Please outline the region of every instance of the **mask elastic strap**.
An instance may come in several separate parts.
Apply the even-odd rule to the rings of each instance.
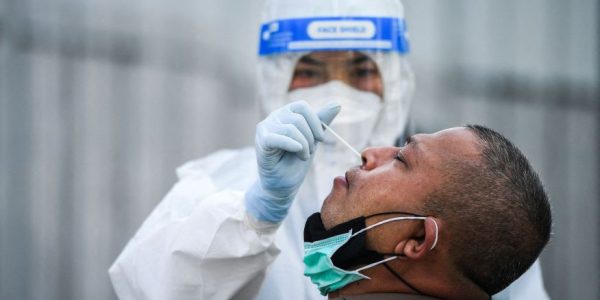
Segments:
[[[437,223],[435,219],[432,218],[432,220],[434,223],[436,232],[434,241],[432,247],[431,246],[430,251],[434,249],[437,244],[438,240],[439,228]]]
[[[403,220],[424,220],[428,219],[425,217],[421,217],[410,216],[406,217],[399,217],[387,219],[371,225],[360,230],[353,234],[352,234],[350,238],[354,237],[359,234],[365,231],[384,224],[391,222]],[[437,244],[438,240],[439,232],[439,228],[437,222],[432,218],[433,223],[434,221],[435,229],[436,229],[435,238],[432,246],[430,249],[430,251],[434,249]]]
[[[360,230],[353,234],[352,234],[350,238],[354,237],[359,234],[375,227],[391,222],[403,220],[424,220],[427,218],[423,217],[419,217],[409,216],[407,217],[400,217],[392,218],[385,220],[379,222],[366,227]],[[395,259],[399,256],[395,255],[390,257],[389,257],[382,260],[362,267],[355,270],[357,272],[374,267],[380,264],[382,264]]]
[[[377,216],[384,215],[391,215],[393,214],[398,215],[398,214],[402,215],[418,217],[424,217],[423,215],[412,213],[400,211],[390,211],[386,212],[382,212],[369,215],[365,216],[365,220],[366,219]]]
[[[366,227],[360,230],[353,234],[352,234],[351,238],[363,232],[378,226],[391,222],[403,220],[424,220],[427,218],[425,217],[417,217],[410,216],[406,217],[397,217],[384,220]]]
[[[383,264],[389,261],[396,259],[399,256],[391,256],[393,257],[389,257],[377,262],[364,266],[353,271],[358,272],[359,272],[363,270],[371,268],[381,264]]]

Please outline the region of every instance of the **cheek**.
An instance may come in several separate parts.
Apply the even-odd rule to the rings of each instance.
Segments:
[[[363,214],[361,215],[371,214],[381,212],[388,210],[398,197],[399,192],[396,186],[396,182],[391,181],[389,176],[381,176],[359,186],[357,186],[356,193],[353,194],[354,197],[352,205],[362,208]]]

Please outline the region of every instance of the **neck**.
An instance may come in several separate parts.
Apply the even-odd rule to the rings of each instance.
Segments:
[[[329,294],[329,298],[335,298],[343,296],[351,296],[378,293],[423,294],[421,295],[446,299],[489,299],[490,297],[476,285],[461,276],[458,276],[448,269],[443,267],[439,264],[434,264],[427,266],[421,263],[419,268],[412,266],[407,261],[395,261],[387,264],[394,271],[410,285],[406,285],[382,265],[360,272],[372,279],[370,280],[361,280],[353,283],[338,291]],[[415,290],[409,286],[415,287]]]
[[[417,294],[419,293],[402,282],[383,265],[380,265],[370,269],[360,272],[372,279],[362,280],[352,283],[340,290],[329,294],[330,299],[343,296],[351,296],[378,293],[390,293],[413,294]],[[388,266],[402,277],[405,281],[409,282],[409,286],[414,284],[408,277],[410,275],[402,275],[398,271],[398,262],[387,262]],[[416,288],[420,290],[420,286]]]

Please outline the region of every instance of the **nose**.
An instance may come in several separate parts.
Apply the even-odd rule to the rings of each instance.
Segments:
[[[367,170],[371,170],[390,160],[394,158],[399,148],[393,147],[370,147],[364,150],[363,150],[361,154],[362,158],[362,164],[361,169]]]
[[[346,70],[341,70],[338,68],[329,68],[327,74],[327,79],[328,81],[332,81],[337,80],[345,83],[351,85],[351,83],[348,75]]]

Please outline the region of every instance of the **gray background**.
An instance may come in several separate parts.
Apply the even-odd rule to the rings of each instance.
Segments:
[[[255,58],[261,1],[69,0],[0,0],[0,299],[115,299],[106,271],[121,249],[175,180],[174,169],[183,162],[224,147],[250,146],[258,114],[255,83]],[[466,123],[483,123],[501,131],[517,143],[536,166],[552,198],[555,219],[554,238],[541,258],[547,290],[554,299],[600,299],[599,218],[600,82],[600,4],[592,0],[514,0],[494,1],[472,0],[405,0],[413,51],[410,57],[418,80],[414,107],[415,125],[426,132]]]

